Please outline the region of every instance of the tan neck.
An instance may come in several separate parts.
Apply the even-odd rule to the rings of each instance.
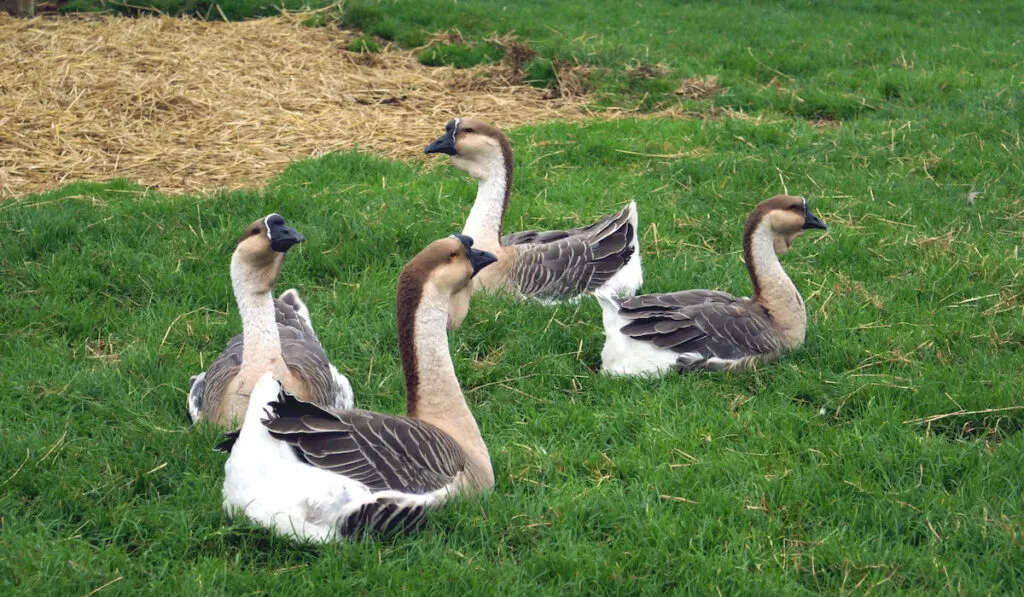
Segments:
[[[806,330],[806,312],[802,298],[795,286],[783,269],[774,248],[773,235],[768,222],[761,222],[744,241],[747,266],[754,288],[752,300],[758,303],[768,311],[787,346],[793,348],[803,343]]]
[[[413,351],[413,359],[403,359],[403,365],[411,360],[414,368],[414,376],[407,375],[407,416],[432,424],[451,436],[462,448],[470,460],[468,475],[472,484],[481,489],[493,486],[493,471],[488,451],[475,420],[463,396],[450,356],[446,327],[448,317],[449,301],[434,290],[429,282],[425,286],[415,313],[414,329],[411,335],[412,346],[399,346],[403,352]],[[400,342],[409,336],[399,332]]]
[[[503,219],[507,208],[512,180],[512,171],[511,156],[502,152],[470,173],[478,180],[478,192],[462,233],[474,238],[475,247],[493,252],[500,245]]]
[[[243,344],[242,367],[243,371],[253,368],[267,369],[282,361],[280,338],[275,316],[273,297],[269,289],[264,289],[265,284],[261,280],[265,277],[265,272],[254,271],[251,266],[232,260],[231,273],[233,289],[240,313],[243,329]]]

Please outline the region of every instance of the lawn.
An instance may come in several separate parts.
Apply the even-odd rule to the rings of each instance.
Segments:
[[[583,0],[502,5],[491,1],[405,3],[359,1],[347,4],[348,20],[404,44],[455,25],[472,44],[513,29],[545,59],[588,64],[600,104],[690,110],[694,116],[558,122],[509,130],[518,168],[506,229],[575,227],[635,199],[640,211],[646,292],[708,287],[749,294],[740,248],[743,217],[757,202],[780,191],[806,195],[830,231],[804,235],[781,260],[806,300],[810,323],[805,347],[756,372],[645,379],[614,379],[598,374],[603,333],[595,300],[552,309],[499,296],[476,296],[464,327],[450,335],[455,367],[491,452],[498,484],[491,495],[438,511],[416,535],[317,547],[297,545],[223,516],[219,507],[224,455],[213,452],[217,430],[188,424],[185,405],[188,377],[206,366],[240,328],[226,267],[235,240],[246,223],[275,210],[310,239],[288,255],[279,288],[299,288],[331,360],[350,377],[360,407],[399,413],[404,403],[394,327],[394,286],[400,267],[428,242],[461,229],[476,187],[442,160],[433,168],[352,152],[297,162],[264,188],[205,196],[167,196],[121,181],[72,185],[0,204],[0,421],[0,593],[25,595],[420,593],[451,594],[683,593],[706,594],[1016,593],[1024,580],[1024,278],[1024,176],[1020,161],[1024,15],[996,4],[924,3],[649,3],[602,10]],[[704,100],[677,99],[671,92],[681,77],[717,75],[726,92]],[[662,65],[650,79],[629,73],[641,64]]]

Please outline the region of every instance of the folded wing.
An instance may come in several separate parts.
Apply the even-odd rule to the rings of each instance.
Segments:
[[[271,404],[273,412],[264,424],[272,436],[291,445],[299,457],[310,465],[357,480],[376,492],[390,490],[411,494],[426,494],[448,487],[466,467],[466,456],[453,439],[433,426],[413,419],[366,411],[326,409],[300,401],[283,392],[278,401]]]
[[[634,240],[636,232],[631,220],[631,205],[621,211],[606,217],[587,227],[561,231],[528,231],[512,234],[503,238],[503,244],[518,252],[516,265],[510,272],[510,278],[516,289],[524,295],[541,299],[559,299],[592,292],[607,282],[628,263],[635,250]]]
[[[343,408],[351,408],[353,401],[351,387],[345,378],[332,367],[309,321],[308,311],[294,290],[289,290],[275,300],[275,316],[281,341],[282,355],[291,372],[299,377],[310,391],[310,400],[318,404]],[[241,368],[243,348],[243,335],[239,334],[230,339],[226,348],[210,365],[207,371],[193,377],[190,381],[188,404],[193,421],[198,421],[209,402],[222,396]]]
[[[781,347],[776,332],[769,326],[770,316],[759,304],[721,292],[696,290],[675,293],[643,295],[619,300],[619,315],[630,321],[619,331],[636,340],[650,342],[659,347],[679,353],[699,353],[702,357],[734,360],[777,352]]]

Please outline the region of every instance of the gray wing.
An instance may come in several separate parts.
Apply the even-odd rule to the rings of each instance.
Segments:
[[[290,288],[278,296],[278,301],[290,307],[295,311],[295,315],[304,321],[310,332],[313,332],[311,320],[308,308],[301,299],[296,289]],[[275,304],[276,309],[280,308]]]
[[[525,296],[548,300],[566,299],[594,291],[609,280],[628,263],[634,252],[636,231],[632,222],[631,205],[621,211],[606,217],[587,227],[563,231],[528,231],[505,236],[503,242],[518,253],[517,260],[509,274],[513,286]]]
[[[295,375],[301,378],[310,391],[310,401],[327,406],[352,407],[352,391],[347,379],[332,367],[315,333],[309,323],[308,311],[294,290],[288,290],[275,300],[275,317],[278,325],[284,361]],[[191,378],[188,407],[194,423],[204,414],[210,411],[214,404],[221,399],[230,383],[238,373],[241,367],[243,347],[243,335],[239,334],[230,339],[226,348],[211,364],[207,371]]]
[[[275,301],[278,328],[281,340],[282,356],[292,373],[301,378],[309,390],[308,401],[325,406],[334,406],[339,387],[333,374],[330,363],[318,339],[312,329],[293,307],[283,301]]]
[[[273,413],[263,423],[272,436],[291,445],[299,457],[310,465],[354,479],[365,484],[373,491],[392,490],[416,494],[423,494],[447,487],[466,466],[465,454],[452,438],[435,427],[417,420],[369,411],[324,409],[312,404],[300,401],[282,391],[277,402],[270,403]]]
[[[338,408],[353,408],[353,392],[349,381],[329,361],[312,327],[308,310],[295,289],[289,289],[280,295],[279,299],[275,301],[275,314],[281,338],[284,359],[289,368],[305,382],[310,391],[310,401],[326,406],[332,406]]]
[[[588,234],[596,227],[602,223],[603,220],[589,226],[564,230],[541,231],[533,230],[524,231],[513,233],[506,235],[501,238],[501,245],[506,247],[514,245],[527,244],[544,244],[564,239],[573,236]]]
[[[203,415],[211,411],[222,398],[228,386],[238,373],[241,367],[243,348],[243,336],[239,334],[230,339],[226,348],[210,365],[206,371],[192,377],[188,402],[189,410],[193,423],[198,422]]]
[[[636,340],[650,342],[659,347],[679,353],[699,353],[705,359],[714,357],[726,360],[735,360],[777,352],[781,347],[778,337],[770,325],[770,315],[759,304],[721,292],[702,290],[695,290],[674,293],[642,295],[618,300],[620,316],[631,321],[620,329],[622,333]]]

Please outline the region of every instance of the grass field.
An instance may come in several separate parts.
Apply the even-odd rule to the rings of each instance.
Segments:
[[[296,163],[265,189],[206,197],[166,197],[123,182],[75,185],[0,205],[0,421],[0,593],[35,595],[384,593],[492,594],[640,593],[749,594],[1014,594],[1024,581],[1024,409],[1024,255],[1024,171],[1020,168],[1024,17],[990,3],[876,3],[655,3],[604,11],[577,0],[498,10],[494,1],[425,4],[350,2],[367,31],[389,23],[395,40],[457,25],[468,38],[513,29],[545,59],[587,59],[605,105],[667,105],[680,76],[719,75],[725,94],[682,104],[706,117],[554,123],[510,131],[519,169],[506,229],[577,226],[635,199],[640,209],[646,292],[707,287],[749,293],[739,245],[744,216],[757,201],[782,191],[808,196],[830,232],[803,236],[782,260],[807,302],[810,324],[805,347],[758,372],[641,380],[597,375],[603,333],[595,301],[552,309],[499,297],[476,297],[463,329],[451,334],[454,365],[490,448],[498,483],[492,495],[440,511],[414,536],[319,547],[297,545],[223,517],[219,506],[224,456],[212,451],[218,432],[188,425],[184,404],[188,376],[208,364],[240,326],[226,271],[233,242],[247,222],[278,210],[310,240],[288,256],[279,288],[299,287],[332,361],[350,377],[361,407],[399,413],[404,403],[394,327],[394,284],[401,266],[429,241],[460,229],[476,188],[447,164],[429,169],[352,152]],[[642,80],[625,72],[632,65],[665,63],[665,74]]]

